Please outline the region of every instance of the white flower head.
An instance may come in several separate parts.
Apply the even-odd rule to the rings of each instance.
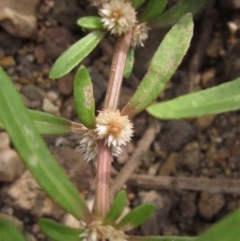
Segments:
[[[98,137],[94,130],[90,130],[86,129],[86,132],[83,134],[81,139],[79,143],[79,150],[83,156],[83,159],[88,162],[93,161],[93,164],[96,168],[97,164],[98,145]],[[122,150],[121,149],[119,146],[113,146],[112,149],[112,156],[118,156],[120,155]]]
[[[111,33],[119,36],[127,32],[132,29],[135,25],[137,21],[136,18],[136,13],[134,9],[130,3],[128,1],[124,0],[112,0],[108,2],[103,4],[101,9],[99,10],[99,14],[102,18],[102,20],[104,28],[111,32]]]
[[[92,221],[88,226],[86,230],[80,236],[80,237],[82,240],[83,241],[96,241],[100,240],[117,241],[127,241],[127,237],[128,237],[123,231],[115,229],[113,226],[109,225],[103,225],[101,221]]]
[[[86,129],[86,132],[83,134],[81,139],[79,143],[80,145],[79,149],[83,156],[84,160],[88,162],[92,160],[93,160],[94,165],[96,164],[97,160],[96,161],[98,151],[97,140],[96,135],[93,130],[90,130]]]
[[[101,111],[96,119],[97,123],[95,129],[88,129],[85,127],[82,128],[82,132],[81,139],[79,143],[79,150],[82,154],[84,160],[88,161],[93,161],[94,166],[97,166],[98,148],[98,141],[104,139],[104,143],[111,148],[112,156],[118,156],[122,153],[121,145],[126,145],[126,143],[130,141],[133,133],[133,125],[129,120],[127,116],[121,116],[119,110],[115,111],[111,111],[107,110],[108,111]]]
[[[146,24],[147,23],[141,23],[137,25],[136,25],[133,30],[132,43],[131,43],[133,47],[140,46],[144,47],[144,42],[148,37],[148,29],[149,29]]]
[[[131,140],[131,137],[133,133],[133,126],[127,116],[121,116],[119,110],[115,111],[111,111],[107,110],[108,111],[103,111],[99,113],[98,117],[96,119],[97,123],[96,126],[95,131],[97,134],[97,139],[105,139],[105,144],[109,144],[107,145],[115,147],[119,146],[124,145]]]

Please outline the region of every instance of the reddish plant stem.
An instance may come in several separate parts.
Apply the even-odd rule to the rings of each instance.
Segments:
[[[104,103],[103,110],[109,109],[112,110],[116,110],[118,105],[120,93],[121,88],[122,84],[124,69],[128,51],[131,43],[132,33],[131,31],[119,38],[116,45],[112,63],[111,68],[106,95]]]
[[[110,183],[111,167],[111,157],[110,148],[106,145],[104,144],[104,140],[100,140],[98,144],[98,151],[99,149],[98,156],[97,172],[96,179],[96,185],[95,204],[95,208],[94,206],[95,213],[98,218],[100,218],[104,217],[109,209],[109,187]]]
[[[104,103],[103,110],[116,110],[118,106],[120,92],[122,84],[124,69],[128,51],[131,43],[132,33],[133,32],[129,32],[125,35],[121,36],[118,40],[116,45],[112,63],[111,68],[108,85],[107,91]],[[106,145],[104,145],[104,140],[99,141],[98,148],[98,162],[97,166],[96,187],[96,191],[94,209],[95,215],[100,219],[104,217],[107,213],[109,209],[110,203],[110,193],[109,193],[111,173],[111,160],[112,158],[111,153],[111,149]]]

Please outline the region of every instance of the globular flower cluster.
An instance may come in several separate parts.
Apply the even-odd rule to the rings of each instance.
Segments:
[[[144,46],[144,42],[148,37],[148,29],[149,29],[146,24],[147,23],[141,23],[139,24],[134,27],[132,39],[132,46],[134,47],[138,46],[142,46],[142,47]]]
[[[148,29],[145,23],[138,24],[136,16],[136,12],[129,1],[125,0],[102,0],[97,3],[101,3],[99,10],[99,14],[102,18],[103,25],[105,29],[109,31],[113,34],[119,36],[128,32],[129,31],[133,31],[133,35],[132,44],[133,47],[139,46],[143,46],[143,42],[147,39],[148,35]]]
[[[128,237],[123,231],[115,229],[113,226],[109,225],[103,225],[101,221],[92,221],[94,222],[90,223],[85,231],[85,232],[80,235],[80,238],[82,238],[82,241],[97,241],[101,240],[108,241],[127,241],[127,237]]]
[[[84,127],[82,131],[83,132],[82,137],[80,141],[80,145],[79,150],[83,154],[83,158],[87,161],[93,161],[95,166],[97,162],[98,146],[98,140],[104,140],[105,145],[111,148],[112,152],[112,156],[119,156],[121,153],[121,146],[124,145],[131,140],[131,137],[133,133],[133,125],[129,120],[127,116],[121,116],[119,111],[111,111],[101,111],[96,119],[96,123],[97,123],[95,128],[90,130]]]
[[[96,129],[95,130],[97,134],[99,139],[105,139],[105,144],[108,144],[108,146],[112,146],[111,145],[115,147],[119,146],[124,145],[131,140],[132,132],[132,127],[133,127],[127,116],[121,116],[119,111],[102,111],[96,119],[97,121]]]
[[[113,34],[115,34],[119,36],[127,32],[132,29],[135,25],[137,20],[136,19],[136,13],[134,9],[129,2],[128,2],[121,0],[111,0],[110,2],[106,3],[104,3],[102,7],[99,11],[99,14],[102,18],[103,26]]]

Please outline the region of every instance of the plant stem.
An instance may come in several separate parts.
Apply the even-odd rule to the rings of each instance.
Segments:
[[[120,93],[121,88],[122,84],[124,69],[128,51],[130,46],[132,36],[132,32],[131,31],[126,34],[120,37],[117,42],[115,49],[115,53],[114,54],[109,77],[108,86],[104,103],[103,110],[109,109],[112,110],[116,110],[118,105]]]
[[[110,184],[111,168],[111,155],[110,148],[106,145],[104,144],[104,140],[100,140],[98,144],[98,158],[97,167],[96,184],[95,205],[94,210],[97,217],[101,219],[102,218],[106,215],[109,209],[109,188]]]
[[[119,38],[116,45],[112,63],[111,68],[108,85],[107,91],[104,103],[103,110],[116,110],[118,106],[119,99],[120,93],[123,77],[124,69],[128,51],[130,46],[132,35],[131,31],[124,35]],[[111,148],[104,144],[104,140],[98,142],[98,159],[97,166],[96,185],[96,189],[94,209],[95,214],[98,218],[102,219],[107,213],[109,209],[110,203],[110,197],[109,190],[110,186],[111,170],[111,162],[112,158],[111,153]]]

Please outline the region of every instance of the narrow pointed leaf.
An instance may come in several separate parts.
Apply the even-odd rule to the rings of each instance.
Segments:
[[[78,70],[75,77],[74,84],[74,99],[77,115],[79,119],[83,125],[89,128],[94,128],[96,124],[95,115],[95,102],[93,94],[93,87],[90,76],[87,69],[83,66],[81,66]]]
[[[131,0],[129,1],[133,4],[132,5],[135,9],[139,8],[142,4],[145,4],[143,3],[147,0]]]
[[[132,72],[133,67],[134,63],[134,50],[131,46],[130,49],[129,49],[127,57],[125,66],[124,71],[124,78],[129,78]]]
[[[37,129],[39,134],[44,135],[64,135],[72,133],[80,132],[83,125],[75,122],[72,122],[66,119],[55,116],[44,112],[32,110],[28,110],[29,115],[32,120],[34,123]],[[3,123],[2,123],[0,119],[0,128],[4,129]]]
[[[169,27],[177,23],[180,18],[187,13],[191,13],[194,14],[202,8],[206,0],[179,0],[176,4],[167,11],[165,12],[156,19],[153,22],[151,26],[153,28],[164,28]]]
[[[0,219],[0,241],[27,241],[22,233],[11,221],[3,219]]]
[[[80,240],[79,235],[84,231],[82,230],[65,226],[58,223],[49,219],[43,218],[42,217],[39,221],[39,225],[41,229],[42,232],[49,238],[54,241],[78,241]]]
[[[136,91],[122,111],[122,115],[127,115],[131,117],[142,111],[156,99],[163,90],[166,84],[171,77],[174,73],[181,62],[189,46],[192,37],[193,31],[193,23],[191,14],[187,14],[182,17],[178,24],[172,27],[172,28],[165,37],[157,50],[154,55],[151,62],[147,73],[144,77]]]
[[[61,77],[67,74],[86,57],[97,45],[103,38],[105,36],[105,32],[103,31],[94,31],[78,41],[71,46],[64,52],[61,55],[56,61],[53,66],[50,72],[49,77],[53,79],[56,79]]]
[[[217,114],[230,111],[239,110],[240,108],[240,78],[236,79],[236,80],[226,83],[220,85],[215,87],[193,93],[181,96],[172,100],[153,105],[147,108],[148,113],[153,116],[160,119],[171,119],[190,118],[213,114]]]
[[[122,213],[126,203],[126,192],[123,190],[119,192],[112,204],[109,211],[106,216],[104,220],[104,223],[107,224],[112,224],[117,221]]]
[[[239,209],[234,212],[222,220],[215,224],[198,238],[197,237],[196,241],[236,241],[239,239],[240,235],[240,209]]]
[[[91,214],[87,207],[87,205],[79,194],[78,191],[68,179],[62,169],[52,156],[46,145],[38,133],[36,128],[29,116],[27,110],[24,106],[20,97],[14,87],[11,81],[4,71],[0,67],[0,114],[2,122],[8,133],[12,142],[28,168],[32,173],[40,185],[46,192],[52,198],[67,211],[79,219],[89,220],[91,218]]]
[[[196,241],[196,237],[178,237],[174,236],[168,237],[163,236],[165,237],[157,236],[148,236],[144,237],[136,236],[130,236],[129,239],[129,241]]]
[[[92,16],[88,16],[86,17],[80,18],[77,22],[77,24],[81,27],[85,29],[94,30],[103,30],[103,25],[101,21],[101,18],[100,17]]]
[[[151,215],[154,211],[155,210],[155,206],[154,205],[150,203],[147,203],[137,207],[128,213],[116,226],[119,229],[129,230],[137,227],[146,221]]]
[[[149,0],[146,7],[144,12],[140,19],[141,22],[149,22],[153,20],[159,16],[163,11],[168,1],[169,0],[160,0],[162,1],[156,0]]]
[[[0,120],[0,130],[5,128],[4,127],[4,126],[2,122],[1,123],[1,118]]]

